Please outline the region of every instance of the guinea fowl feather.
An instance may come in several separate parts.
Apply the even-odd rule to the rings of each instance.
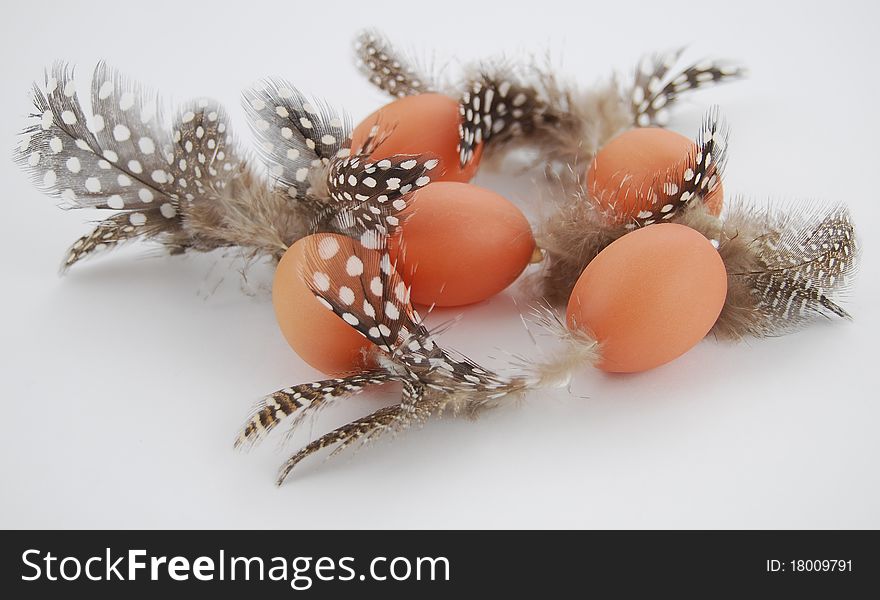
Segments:
[[[268,192],[264,181],[253,173],[243,159],[230,132],[227,115],[220,105],[205,99],[184,103],[169,122],[163,118],[162,104],[151,94],[101,62],[92,76],[90,111],[79,101],[71,67],[59,62],[46,76],[43,86],[35,86],[33,123],[25,129],[16,159],[29,171],[37,186],[75,208],[90,208],[114,213],[73,244],[64,260],[65,269],[97,251],[134,239],[151,239],[160,242],[173,254],[189,249],[207,251],[222,247],[243,246],[253,253],[275,255],[302,229],[288,206],[280,205]]]
[[[813,202],[758,205],[735,197],[729,204],[724,220],[713,226],[697,210],[684,218],[683,223],[694,227],[718,242],[718,248],[728,273],[728,295],[722,312],[712,331],[720,338],[733,339],[782,335],[799,329],[818,318],[851,318],[839,302],[845,297],[857,269],[859,248],[853,223],[846,207],[840,204],[823,205]]]
[[[375,29],[369,29],[360,32],[355,38],[354,49],[356,66],[371,83],[382,91],[396,98],[435,91],[435,85],[427,69],[422,68],[413,60],[391,45],[385,36]]]

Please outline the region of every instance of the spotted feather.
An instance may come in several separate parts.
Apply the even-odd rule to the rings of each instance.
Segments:
[[[485,70],[468,84],[467,89],[461,97],[459,105],[460,116],[458,149],[460,165],[464,166],[471,162],[478,147],[492,139],[498,142],[529,132],[543,119],[545,104],[541,101],[535,88],[519,82],[515,76],[506,69],[497,69],[492,72]]]
[[[362,234],[360,242],[325,238],[312,244],[307,250],[307,271],[304,275],[308,285],[319,301],[374,344],[392,360],[401,364],[414,379],[437,391],[474,390],[500,396],[508,392],[511,381],[482,368],[472,361],[440,347],[425,326],[409,300],[411,289],[401,278],[390,258],[383,236],[370,236],[366,244]]]
[[[638,213],[626,227],[631,229],[674,219],[683,208],[697,201],[701,201],[720,184],[727,158],[727,146],[728,130],[717,108],[714,107],[707,112],[696,140],[696,149],[688,154],[684,161],[658,177],[653,181],[648,193],[653,200],[652,204]]]
[[[180,214],[181,202],[193,201],[201,188],[221,189],[237,162],[235,155],[226,156],[226,119],[221,108],[202,100],[178,114],[173,137],[164,124],[160,104],[155,97],[102,63],[97,66],[91,80],[91,113],[79,101],[72,67],[58,62],[46,76],[44,85],[34,87],[35,122],[24,131],[17,155],[18,161],[30,171],[36,185],[49,194],[57,196],[73,207],[121,211],[121,215],[106,219],[93,231],[76,242],[64,260],[65,269],[96,250],[140,237],[159,238],[174,250],[187,245]],[[206,155],[201,167],[210,172],[194,178],[183,172],[189,160],[194,164],[208,140],[216,148]],[[204,140],[189,141],[189,131],[204,133]],[[214,119],[205,119],[206,112]]]
[[[337,454],[359,440],[367,441],[387,432],[394,432],[402,430],[414,420],[414,416],[427,417],[428,409],[419,405],[414,409],[398,403],[378,410],[369,415],[342,426],[322,436],[308,444],[296,453],[283,464],[276,480],[277,485],[281,485],[297,465],[305,458],[325,448],[334,447],[333,454]]]
[[[365,153],[353,157],[339,158],[332,163],[329,171],[328,190],[331,198],[336,201],[333,222],[338,230],[344,232],[354,229],[360,231],[373,231],[381,235],[389,235],[399,226],[402,212],[407,208],[412,192],[429,184],[431,180],[431,171],[437,167],[439,161],[427,155],[396,155],[385,159],[373,160]]]
[[[164,231],[164,218],[160,217],[156,223],[156,215],[152,212],[141,213],[143,221],[137,221],[133,224],[129,214],[124,213],[116,214],[99,222],[91,232],[81,237],[72,244],[68,250],[62,266],[62,270],[66,269],[80,260],[97,252],[109,249],[119,244],[141,236],[155,235]]]
[[[429,172],[438,165],[439,160],[421,155],[396,155],[385,159],[373,160],[365,153],[335,161],[331,167],[328,188],[331,197],[341,203],[356,203],[371,202],[382,205],[392,202],[419,188],[426,186],[431,180]]]
[[[433,86],[427,77],[418,72],[417,68],[399,52],[395,50],[384,36],[375,30],[364,30],[357,35],[354,45],[356,65],[374,86],[394,97],[401,97],[433,91]]]
[[[243,162],[235,151],[232,137],[228,129],[228,118],[224,108],[208,99],[200,99],[180,108],[172,132],[172,154],[167,157],[171,160],[167,170],[168,182],[175,186],[175,194],[183,206],[199,201],[209,201],[228,187],[231,180],[239,174]]]
[[[849,212],[842,204],[820,207],[812,203],[790,204],[783,209],[776,207],[756,208],[740,201],[733,203],[719,247],[729,270],[729,288],[739,301],[726,303],[720,319],[742,324],[737,337],[747,334],[759,336],[779,335],[799,329],[817,317],[852,318],[839,303],[852,282],[857,269],[859,250],[856,234]],[[735,254],[739,245],[744,249],[736,254],[749,260],[737,264],[726,256]]]
[[[377,234],[374,229],[365,229],[357,240],[342,238],[322,238],[318,241],[313,241],[307,250],[305,280],[320,302],[389,355],[418,326],[419,318],[409,302],[410,288],[403,282],[392,263],[384,236]]]
[[[369,386],[380,385],[392,380],[392,375],[379,370],[364,372],[346,377],[324,380],[281,389],[264,398],[236,440],[235,447],[256,443],[273,430],[279,423],[292,417],[291,429],[295,428],[303,419],[338,399],[360,393]]]
[[[679,60],[684,48],[673,51],[644,57],[636,72],[629,95],[635,125],[642,127],[655,126],[665,126],[668,122],[668,108],[676,102],[682,93],[717,83],[725,82],[744,77],[746,72],[744,67],[724,62],[707,60],[690,66],[670,78],[669,72]]]
[[[351,125],[348,115],[341,115],[324,101],[308,98],[290,84],[282,80],[268,79],[259,87],[244,92],[244,105],[252,127],[259,141],[257,150],[266,163],[277,186],[292,198],[302,199],[322,195],[321,190],[314,190],[312,171],[317,170],[319,178],[323,178],[330,161],[338,156],[347,156],[349,152]]]

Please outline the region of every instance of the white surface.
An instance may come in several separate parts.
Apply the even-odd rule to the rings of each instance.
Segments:
[[[317,376],[288,349],[276,328],[267,291],[272,276],[268,266],[252,267],[245,283],[231,262],[215,256],[161,257],[141,244],[86,263],[61,279],[55,274],[63,252],[95,214],[58,211],[9,160],[2,160],[2,285],[0,527],[880,527],[880,442],[876,374],[878,323],[878,152],[877,2],[600,3],[545,1],[517,6],[494,2],[392,3],[304,3],[56,2],[4,4],[0,38],[4,83],[0,109],[0,138],[9,149],[29,107],[28,87],[56,57],[77,63],[86,74],[101,57],[176,101],[206,93],[226,103],[244,140],[249,141],[238,92],[261,76],[280,75],[362,117],[385,100],[357,75],[349,57],[351,36],[360,26],[377,25],[403,45],[466,61],[506,49],[542,52],[548,47],[584,83],[630,68],[642,53],[689,42],[691,58],[713,55],[741,59],[753,70],[750,80],[696,95],[676,112],[672,127],[692,136],[707,105],[720,102],[733,130],[725,189],[758,197],[843,199],[852,206],[864,245],[861,276],[848,306],[856,322],[820,324],[797,335],[736,345],[706,341],[681,359],[654,371],[626,378],[586,372],[575,382],[574,393],[534,395],[524,406],[491,414],[478,422],[442,421],[328,462],[311,460],[281,490],[272,486],[277,466],[306,439],[304,435],[278,453],[276,438],[249,454],[234,453],[231,442],[254,402],[261,394]],[[509,292],[464,312],[463,322],[443,339],[481,362],[503,349],[533,353]],[[392,401],[390,395],[358,397],[319,419],[315,434]],[[532,200],[530,187],[479,178],[525,207]]]

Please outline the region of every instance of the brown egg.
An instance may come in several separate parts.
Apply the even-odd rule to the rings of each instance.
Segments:
[[[500,292],[514,281],[529,263],[535,249],[535,241],[528,221],[517,207],[495,192],[469,184],[450,182],[435,182],[417,191],[402,227],[402,236],[393,238],[390,248],[392,257],[398,259],[398,270],[412,289],[412,301],[423,305],[458,306],[482,301]]]
[[[633,217],[640,211],[651,208],[652,200],[649,188],[658,174],[665,174],[671,170],[676,176],[681,174],[674,170],[678,165],[683,173],[683,162],[689,153],[697,149],[694,141],[678,133],[663,128],[633,128],[615,137],[601,148],[591,164],[587,174],[587,188],[593,198],[603,207],[624,218]],[[706,198],[706,204],[712,214],[719,215],[723,204],[723,189],[720,183]]]
[[[373,126],[378,125],[381,131],[391,132],[371,156],[376,159],[387,158],[396,154],[415,154],[430,153],[441,161],[432,178],[436,181],[448,181],[467,182],[472,179],[477,169],[482,151],[482,145],[478,146],[473,159],[464,169],[460,168],[458,151],[460,114],[458,101],[442,94],[426,93],[396,100],[382,107],[362,121],[354,130],[352,136],[352,148],[359,149],[368,137]]]
[[[712,328],[724,304],[727,290],[727,277],[724,264],[714,246],[697,231],[679,224],[656,224],[628,233],[605,248],[586,268],[577,282],[568,303],[567,317],[569,327],[594,333],[600,344],[602,358],[599,368],[609,372],[637,372],[657,367],[683,354],[699,342]]]
[[[349,249],[352,255],[356,242],[344,236],[328,233],[309,236],[296,242],[286,251],[278,265],[274,277],[272,295],[276,317],[283,335],[289,344],[303,360],[316,369],[330,375],[344,374],[364,365],[363,350],[371,349],[373,345],[349,325],[320,303],[309,289],[303,278],[306,252],[311,245],[322,243],[332,245],[334,240],[342,251]]]

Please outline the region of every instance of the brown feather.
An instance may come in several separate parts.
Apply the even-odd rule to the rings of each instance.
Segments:
[[[392,46],[385,36],[376,30],[368,29],[360,32],[355,39],[354,48],[356,66],[373,85],[395,98],[433,91],[435,87],[431,77],[413,61]]]
[[[218,248],[239,247],[250,257],[265,255],[279,258],[292,243],[309,233],[309,227],[316,214],[292,200],[277,189],[272,189],[263,178],[256,175],[250,168],[243,166],[238,174],[225,189],[214,192],[208,201],[190,204],[183,212],[184,226],[190,238],[190,248],[201,251],[208,251]]]
[[[575,283],[584,269],[605,247],[628,231],[625,224],[616,222],[601,211],[598,204],[589,195],[583,183],[572,183],[573,176],[560,176],[548,174],[548,178],[556,178],[558,193],[548,199],[556,203],[551,210],[553,215],[543,221],[536,232],[536,242],[545,254],[541,269],[526,282],[536,296],[555,306],[563,305],[567,302]]]
[[[851,317],[837,302],[845,295],[857,269],[859,250],[856,234],[848,210],[842,205],[819,206],[809,202],[792,203],[774,207],[756,205],[735,197],[730,203],[721,225],[707,226],[710,221],[699,211],[689,211],[681,221],[699,230],[710,239],[716,240],[728,274],[728,294],[723,310],[712,332],[721,339],[738,339],[749,336],[762,337],[780,335],[799,329],[817,318]]]

